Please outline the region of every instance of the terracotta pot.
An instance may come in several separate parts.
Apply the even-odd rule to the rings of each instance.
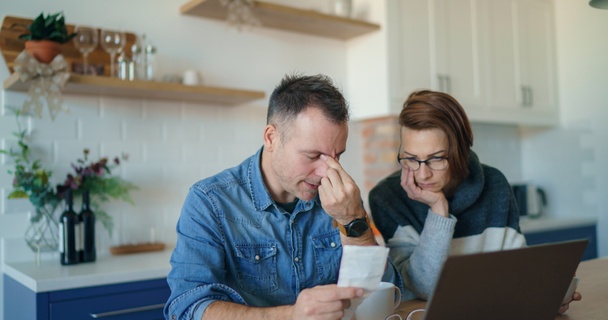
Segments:
[[[39,61],[47,64],[53,61],[53,60],[61,51],[61,45],[60,43],[48,40],[31,40],[25,42],[25,47],[28,52]]]

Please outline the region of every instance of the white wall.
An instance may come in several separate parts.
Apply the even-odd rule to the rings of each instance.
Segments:
[[[589,216],[598,218],[599,252],[600,256],[608,256],[608,206],[605,199],[608,194],[608,128],[606,124],[608,117],[608,63],[605,56],[608,51],[608,39],[605,34],[608,29],[608,10],[595,9],[588,6],[588,1],[570,0],[555,0],[555,5],[558,79],[561,125],[557,128],[549,130],[523,130],[521,134],[523,177],[534,181],[546,188],[549,196],[549,215],[564,217]]]
[[[127,151],[131,158],[116,172],[141,187],[134,195],[136,206],[120,203],[109,204],[105,209],[113,214],[116,227],[114,238],[102,238],[100,255],[107,254],[108,246],[146,238],[150,225],[160,226],[165,241],[170,244],[175,242],[174,228],[188,187],[197,180],[239,163],[261,146],[268,96],[284,74],[296,71],[308,74],[324,73],[333,78],[341,88],[346,88],[346,42],[264,28],[239,32],[222,22],[180,15],[179,6],[187,1],[143,0],[121,1],[117,0],[97,1],[57,0],[0,1],[0,14],[35,18],[40,12],[50,13],[63,10],[69,24],[87,24],[104,28],[120,28],[138,34],[144,33],[158,48],[159,74],[180,73],[189,68],[201,70],[205,84],[265,91],[267,98],[239,106],[231,107],[164,101],[118,99],[101,96],[65,96],[65,104],[70,110],[69,114],[61,113],[53,123],[46,113],[43,118],[29,121],[34,135],[33,145],[53,171],[57,183],[65,176],[70,163],[81,155],[83,147],[91,148],[91,158],[96,160],[100,156],[113,156]],[[28,222],[28,211],[32,209],[27,201],[7,200],[6,196],[11,188],[11,178],[6,172],[11,166],[0,161],[0,262],[14,260],[33,260],[33,254],[22,239]],[[25,97],[23,93],[3,91],[0,102],[0,148],[11,144],[10,134],[14,129],[14,119],[6,110],[7,105],[20,106]],[[324,0],[306,2],[302,7],[326,10]],[[7,79],[9,72],[3,61],[0,65],[0,79]],[[0,290],[0,319],[3,312],[3,297]],[[356,168],[357,162],[345,160],[345,168],[349,162]]]

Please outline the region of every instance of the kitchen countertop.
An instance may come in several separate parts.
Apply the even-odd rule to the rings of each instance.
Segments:
[[[4,273],[30,289],[36,293],[85,287],[164,278],[168,275],[171,268],[169,261],[173,248],[167,248],[162,251],[121,255],[111,255],[98,257],[96,262],[65,266],[61,265],[58,260],[41,260],[39,267],[34,261],[20,262],[4,262]]]
[[[597,223],[597,218],[585,216],[581,217],[556,217],[542,216],[537,218],[521,217],[520,220],[520,228],[523,233],[528,233],[548,231],[565,228],[587,226],[592,225]]]

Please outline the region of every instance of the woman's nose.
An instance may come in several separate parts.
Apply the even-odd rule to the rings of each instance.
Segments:
[[[419,168],[416,173],[417,173],[417,175],[421,180],[426,179],[432,176],[432,172],[431,171],[428,167],[426,163],[421,163]]]

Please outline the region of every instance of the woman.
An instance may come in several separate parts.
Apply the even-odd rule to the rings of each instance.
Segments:
[[[390,257],[401,273],[408,292],[404,293],[404,299],[418,298],[427,299],[435,286],[443,263],[448,255],[500,250],[525,247],[525,239],[520,230],[518,210],[509,184],[503,174],[497,169],[480,163],[478,157],[471,149],[473,142],[473,133],[465,111],[457,101],[448,94],[424,90],[412,93],[405,102],[399,117],[401,142],[397,157],[402,169],[381,181],[370,192],[369,201],[373,219],[390,250]],[[573,298],[580,300],[578,293]],[[567,305],[559,311],[567,309]]]

